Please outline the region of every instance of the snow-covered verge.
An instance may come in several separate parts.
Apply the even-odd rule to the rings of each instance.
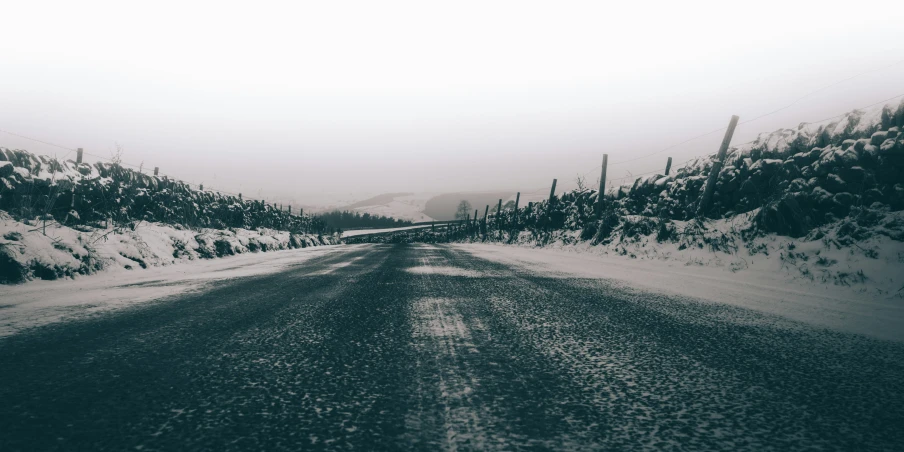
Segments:
[[[26,284],[4,286],[0,291],[0,337],[11,335],[28,328],[68,319],[82,318],[104,312],[188,292],[204,290],[211,284],[224,280],[271,273],[302,263],[314,258],[350,249],[344,246],[322,246],[314,248],[286,250],[264,253],[246,253],[222,259],[208,259],[192,262],[179,261],[175,264],[143,270],[127,270],[121,267],[114,267],[92,277],[61,281],[36,281]]]
[[[816,227],[806,236],[797,238],[768,233],[757,233],[754,224],[759,214],[758,210],[725,219],[701,221],[673,221],[634,215],[623,218],[607,235],[605,240],[595,243],[591,240],[582,240],[580,231],[557,230],[545,235],[537,235],[527,230],[506,238],[503,242],[522,246],[567,249],[600,255],[618,256],[639,261],[666,261],[686,266],[719,268],[736,274],[735,279],[744,279],[750,273],[769,272],[795,284],[829,285],[840,291],[861,293],[872,297],[895,299],[904,307],[904,211],[890,211],[886,208],[858,208],[859,213],[827,225]]]
[[[904,341],[904,299],[875,296],[870,292],[795,276],[795,271],[784,267],[781,257],[760,255],[743,259],[720,253],[702,252],[698,250],[646,250],[635,258],[605,251],[584,243],[568,245],[558,243],[542,250],[494,243],[473,243],[453,245],[478,257],[520,268],[543,277],[587,278],[601,279],[628,290],[652,291],[698,301],[733,305],[777,315],[807,324],[890,340]],[[742,273],[735,272],[732,265],[735,259],[747,265]],[[706,265],[719,260],[724,261],[718,266]],[[667,259],[658,259],[656,255],[668,255]],[[902,266],[899,262],[896,267],[899,272]]]
[[[179,263],[252,252],[282,250],[340,243],[338,236],[299,234],[264,228],[253,230],[239,228],[221,229],[193,229],[158,223],[137,223],[134,228],[126,227],[104,229],[85,225],[64,226],[50,220],[45,227],[44,221],[19,221],[0,210],[0,283],[18,283],[36,279],[50,280],[88,275],[110,269],[139,270]]]

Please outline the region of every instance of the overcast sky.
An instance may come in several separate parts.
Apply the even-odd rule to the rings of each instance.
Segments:
[[[246,194],[323,203],[355,193],[447,191],[510,188],[526,191],[547,186],[554,176],[566,183],[598,166],[604,152],[615,162],[646,154],[725,125],[733,113],[746,120],[785,106],[811,91],[857,76],[809,96],[775,115],[738,128],[734,142],[746,141],[759,132],[831,116],[904,93],[904,64],[891,65],[904,60],[904,2],[843,1],[652,2],[501,2],[448,2],[261,2],[148,2],[140,7],[131,2],[5,2],[0,20],[0,129],[105,156],[120,142],[125,162],[140,163],[184,180]],[[715,151],[722,136],[716,134],[649,158],[610,168],[610,178],[662,168],[668,155],[679,161]],[[0,133],[0,146],[62,156],[67,151]]]

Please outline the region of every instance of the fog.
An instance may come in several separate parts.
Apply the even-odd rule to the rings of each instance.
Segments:
[[[325,205],[383,192],[437,192],[512,189],[528,191],[547,187],[553,177],[567,188],[580,173],[595,181],[603,152],[614,163],[645,156],[692,137],[726,126],[733,113],[744,121],[781,109],[776,113],[738,127],[734,142],[744,142],[762,132],[832,116],[904,93],[904,7],[898,2],[623,2],[616,6],[597,2],[458,2],[441,5],[425,2],[208,3],[158,2],[140,7],[124,2],[8,2],[3,7],[0,67],[0,129],[69,148],[81,147],[91,154],[110,156],[116,142],[123,147],[123,161],[161,169],[162,174],[249,196]],[[662,168],[670,155],[678,162],[717,150],[720,132],[651,156],[610,167],[610,179]],[[63,149],[0,132],[0,146],[71,158]]]

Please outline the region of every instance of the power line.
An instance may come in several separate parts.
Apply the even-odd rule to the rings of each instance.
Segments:
[[[627,160],[625,160],[609,164],[609,166],[613,166],[643,159],[666,151],[689,142],[727,129],[727,126],[719,129],[699,135],[668,147],[654,153]],[[855,110],[862,110],[876,106],[904,96],[904,92],[886,99],[861,107],[853,109]],[[809,122],[803,122],[803,124],[816,124],[845,116],[850,112],[846,112],[841,114],[815,121]],[[904,59],[892,65],[876,70],[866,72],[842,81],[846,81],[869,72],[874,72],[903,63]],[[741,123],[738,125],[748,123],[782,110],[780,109],[770,113]],[[582,177],[586,177],[588,174],[602,170],[599,167],[583,173]],[[744,143],[732,145],[734,148],[755,142],[756,139]],[[819,89],[819,91],[838,84],[839,82]],[[686,163],[699,157],[695,157],[683,162]],[[808,96],[804,96],[795,101],[796,102]]]
[[[59,148],[68,151],[63,158],[67,156],[72,152],[76,150],[63,146],[45,141],[30,137],[19,134],[2,129],[0,129],[0,133],[1,132],[14,136],[28,140]]]
[[[904,97],[904,93],[899,94],[863,107],[856,108],[853,110],[861,110],[870,108],[878,105],[883,104],[901,97]],[[614,181],[619,181],[623,180],[651,174],[661,171],[662,170],[657,170],[649,172],[618,178],[607,179],[607,182]],[[835,119],[840,118],[848,114],[850,112],[846,112],[841,114],[811,122],[806,121],[801,124],[816,124]],[[675,167],[682,167],[688,163],[695,160],[699,160],[703,156],[696,156],[675,165]],[[737,148],[744,145],[753,143],[757,141],[756,139],[743,143],[737,144],[730,146],[733,148]],[[685,141],[686,142],[718,131],[725,130],[725,128],[702,135]],[[885,68],[890,67],[904,62],[903,60]],[[591,170],[584,174],[584,176],[596,170]],[[745,122],[751,122],[757,118]],[[670,148],[677,146],[673,144]],[[819,89],[821,90],[827,88],[827,87]],[[626,163],[624,161],[618,163]],[[679,145],[684,143],[679,143]]]
[[[860,110],[870,108],[887,102],[893,100],[897,98],[904,97],[904,93],[902,93],[884,100],[874,103],[864,107],[858,108],[854,110]],[[838,118],[845,116],[849,112],[846,112],[839,115],[811,122],[803,122],[806,124],[817,124],[826,121]]]
[[[746,124],[782,111],[794,105],[800,101],[812,95],[851,80],[859,77],[863,75],[875,72],[879,72],[884,70],[904,63],[903,59],[892,64],[876,69],[862,72],[850,77],[833,83],[808,93],[796,99],[787,105],[765,114],[761,115],[749,120],[741,122],[739,125]]]
[[[892,64],[875,69],[861,72],[845,79],[834,82],[830,84],[809,92],[786,105],[780,108],[739,123],[738,125],[744,125],[772,115],[791,107],[801,101],[817,93],[846,82],[870,73],[879,72],[904,63],[903,59]],[[633,162],[659,154],[692,141],[726,130],[727,126],[695,136],[676,144],[671,145],[658,151],[649,154],[611,163],[608,165],[613,166]],[[868,108],[904,95],[902,94],[866,107],[860,108]],[[586,172],[585,176],[593,171],[593,170]],[[844,116],[843,114],[836,117]]]

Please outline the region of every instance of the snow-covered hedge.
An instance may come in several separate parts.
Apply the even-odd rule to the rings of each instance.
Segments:
[[[194,189],[181,181],[148,175],[111,163],[78,164],[71,160],[64,161],[23,151],[0,148],[0,269],[0,283],[14,283],[36,278],[54,279],[92,273],[111,266],[134,268],[169,264],[175,261],[217,257],[248,252],[265,251],[338,243],[338,237],[318,218],[305,215],[292,215],[287,211],[262,203],[207,190]]]
[[[152,176],[111,163],[78,164],[71,160],[62,161],[54,158],[32,154],[26,151],[0,148],[0,209],[19,219],[49,218],[66,225],[90,225],[95,227],[124,226],[143,221],[164,223],[194,228],[236,228],[255,229],[263,227],[302,233],[329,233],[329,228],[317,217],[295,215],[267,204],[208,190],[195,189],[183,182],[163,177]]]
[[[251,230],[239,228],[229,229],[205,229],[195,230],[158,223],[143,223],[135,229],[127,228],[112,228],[106,229],[81,226],[74,228],[52,224],[45,229],[42,223],[17,221],[4,212],[0,212],[0,283],[16,283],[34,279],[55,279],[91,274],[110,267],[134,269],[165,265],[204,258],[212,258],[251,252],[280,250],[340,243],[338,236],[298,234],[266,228]]]

